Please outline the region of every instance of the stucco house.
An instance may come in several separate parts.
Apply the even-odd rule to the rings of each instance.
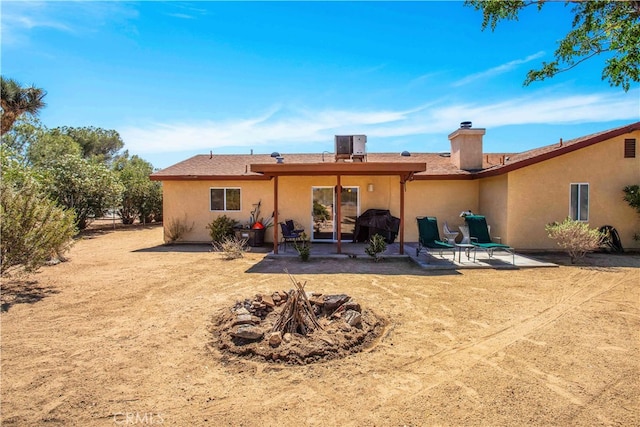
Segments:
[[[485,129],[472,127],[470,122],[464,122],[449,137],[451,150],[446,153],[372,153],[366,151],[366,137],[362,135],[335,136],[335,153],[295,154],[197,155],[151,175],[151,179],[163,182],[165,234],[170,221],[183,220],[194,226],[182,239],[186,242],[209,242],[210,238],[206,226],[216,217],[223,214],[243,224],[247,224],[256,203],[260,202],[262,215],[269,218],[273,212],[276,223],[290,218],[304,227],[312,241],[337,243],[338,253],[343,243],[351,242],[355,218],[368,209],[386,209],[401,220],[398,238],[402,254],[404,243],[418,241],[417,216],[436,216],[441,225],[446,222],[452,229],[464,223],[459,212],[468,210],[485,215],[494,235],[501,236],[503,242],[521,251],[556,250],[555,242],[546,237],[545,225],[569,217],[588,222],[591,227],[610,225],[616,228],[625,249],[640,249],[640,243],[633,238],[640,230],[640,219],[636,211],[623,201],[623,187],[640,183],[640,162],[637,152],[637,142],[640,137],[640,122],[566,141],[560,140],[533,150],[519,153],[485,153],[482,148]],[[280,237],[279,226],[268,229],[265,240],[271,243],[276,254]]]

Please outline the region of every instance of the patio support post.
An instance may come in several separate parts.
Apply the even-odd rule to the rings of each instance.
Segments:
[[[278,209],[278,177],[277,175],[273,177],[274,187],[273,193],[274,195],[274,220],[273,227],[274,225],[273,247],[273,253],[277,255],[278,253],[279,230]]]
[[[334,222],[334,226],[336,227],[337,235],[337,253],[341,255],[341,194],[342,190],[341,183],[341,176],[337,174],[337,182],[336,213],[336,218]]]
[[[400,256],[404,254],[404,231],[405,199],[406,182],[401,175],[400,180],[400,219],[399,252]]]

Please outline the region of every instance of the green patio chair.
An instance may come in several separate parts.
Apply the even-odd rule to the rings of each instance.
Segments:
[[[422,249],[426,249],[427,253],[429,253],[433,250],[438,251],[441,257],[443,257],[443,251],[451,251],[453,255],[453,260],[455,260],[455,246],[441,240],[439,235],[437,219],[434,217],[417,217],[417,221],[419,234],[418,246],[416,250],[416,255],[418,257]]]
[[[489,233],[489,229],[485,217],[481,215],[465,215],[465,221],[469,229],[470,243],[476,247],[476,249],[481,249],[487,252],[490,258],[493,256],[493,252],[497,250],[505,251],[511,254],[513,260],[512,262],[515,266],[515,250],[507,245],[493,242]]]

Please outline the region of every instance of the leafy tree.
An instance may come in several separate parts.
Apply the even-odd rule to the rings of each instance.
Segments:
[[[162,191],[160,183],[149,180],[149,176],[153,171],[153,165],[136,155],[129,157],[128,151],[114,160],[114,169],[118,174],[121,181],[124,187],[121,206],[119,212],[124,224],[132,224],[136,217],[140,217],[140,222],[150,222],[156,214],[161,218],[162,206]]]
[[[72,139],[67,136],[40,129],[36,137],[29,144],[26,148],[26,157],[30,164],[37,166],[45,166],[55,160],[66,155],[81,157],[82,153],[81,147]]]
[[[0,135],[3,135],[10,130],[14,123],[21,115],[25,114],[36,115],[40,109],[45,106],[43,99],[46,94],[44,90],[34,86],[28,87],[23,87],[16,81],[12,79],[8,79],[0,76],[0,105],[2,109],[2,116],[0,122]]]
[[[529,71],[525,80],[525,85],[552,77],[559,73],[566,71],[593,57],[605,54],[607,58],[602,73],[602,79],[608,79],[611,86],[620,86],[627,92],[630,88],[631,82],[640,82],[640,1],[620,1],[599,0],[595,1],[566,1],[564,5],[571,4],[574,17],[571,30],[559,43],[555,53],[555,59],[550,62],[543,62],[541,69]],[[482,30],[490,26],[493,32],[500,20],[518,20],[518,15],[523,8],[535,6],[541,11],[547,0],[467,0],[465,4],[483,12]]]
[[[55,135],[63,135],[69,137],[77,143],[81,148],[83,157],[88,158],[94,158],[102,162],[110,163],[117,152],[123,148],[124,144],[118,132],[114,130],[106,130],[101,128],[89,127],[65,127],[54,128],[51,132]]]
[[[6,133],[2,135],[1,141],[3,150],[9,150],[14,154],[23,156],[23,160],[29,146],[39,139],[46,130],[38,118],[32,115],[21,115],[14,123],[10,130]]]
[[[102,216],[106,210],[119,205],[123,187],[116,174],[103,164],[94,160],[86,159],[71,154],[67,154],[43,163],[38,166],[45,177],[46,187],[51,197],[61,205],[74,211],[76,215],[76,224],[79,229],[85,229],[93,218]]]
[[[35,272],[48,260],[54,256],[61,257],[70,248],[73,236],[76,232],[73,212],[64,210],[53,201],[49,199],[39,184],[31,169],[2,151],[2,178],[0,182],[0,275],[7,275],[15,271]]]

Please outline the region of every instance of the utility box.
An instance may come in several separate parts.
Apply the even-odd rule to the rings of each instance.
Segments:
[[[335,151],[336,155],[349,155],[362,156],[366,155],[366,143],[367,139],[366,135],[335,135]]]
[[[366,139],[367,141],[366,135],[353,135],[352,138],[352,153],[353,155],[364,156],[366,153]]]

